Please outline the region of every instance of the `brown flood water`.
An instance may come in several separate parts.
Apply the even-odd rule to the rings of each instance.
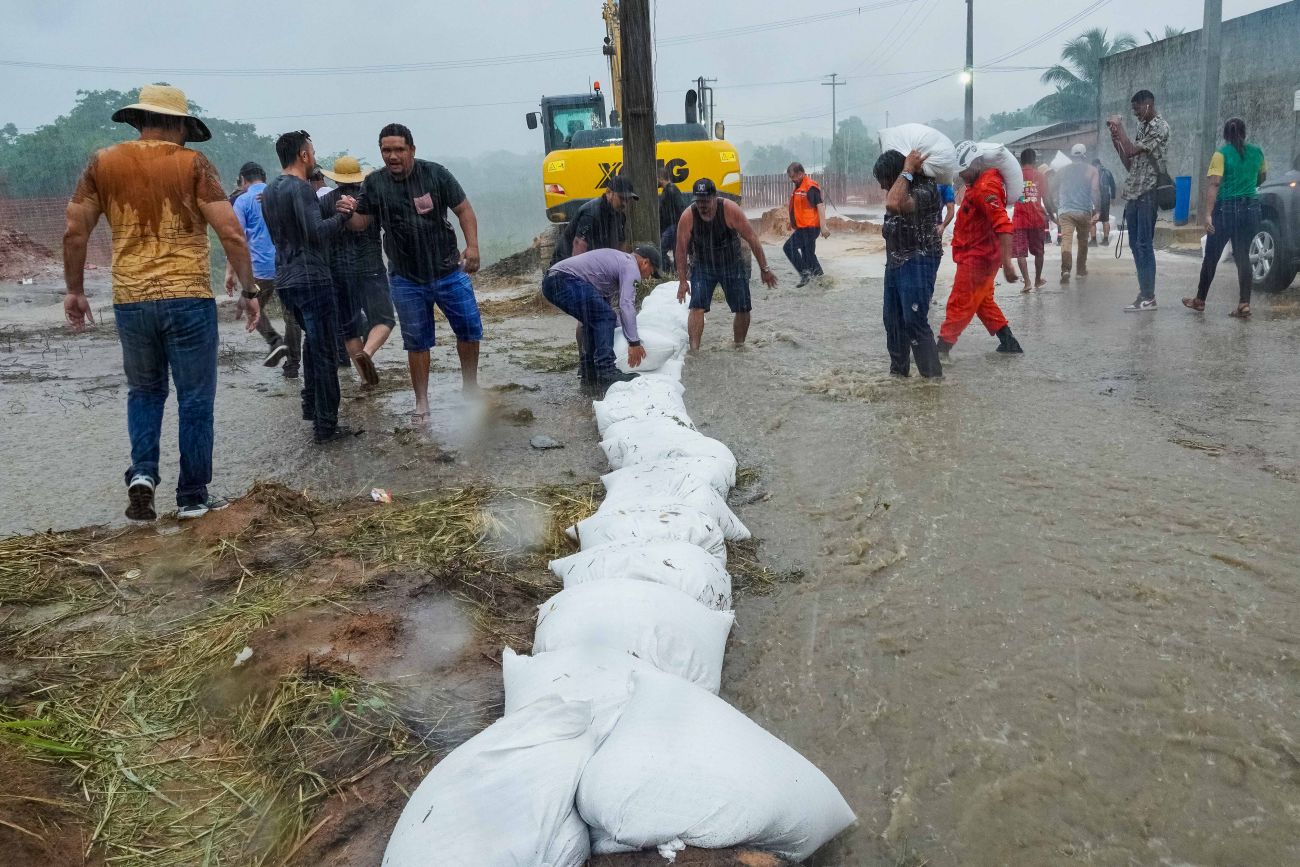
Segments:
[[[1297,539],[1300,383],[1294,352],[1300,327],[1294,298],[1257,299],[1254,322],[1226,318],[1236,292],[1223,272],[1203,318],[1183,310],[1176,296],[1194,283],[1196,260],[1161,256],[1161,311],[1140,317],[1120,312],[1133,296],[1131,262],[1101,261],[1085,281],[1022,298],[1017,287],[1000,287],[999,299],[1028,354],[1007,359],[976,323],[958,344],[943,384],[888,379],[882,341],[878,257],[835,260],[833,285],[757,298],[755,346],[740,353],[724,347],[726,316],[712,315],[704,340],[716,346],[686,368],[687,401],[694,418],[761,472],[771,498],[739,510],[774,565],[802,567],[808,577],[768,598],[741,604],[723,694],[827,770],[859,814],[860,823],[816,859],[821,865],[1276,865],[1300,863],[1300,616],[1300,543]],[[938,297],[946,298],[950,262],[941,274]]]

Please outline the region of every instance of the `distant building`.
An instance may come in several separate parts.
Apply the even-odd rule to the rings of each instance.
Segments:
[[[1002,144],[1018,157],[1025,148],[1033,148],[1038,154],[1039,162],[1050,162],[1058,150],[1068,154],[1073,144],[1082,143],[1087,146],[1090,155],[1096,154],[1098,139],[1098,125],[1093,121],[1066,121],[1009,130],[985,137],[985,141]]]
[[[1262,148],[1274,173],[1294,168],[1300,152],[1300,0],[1291,1],[1223,22],[1221,33],[1220,102],[1216,130],[1232,115],[1244,118],[1250,139]],[[1202,33],[1197,30],[1104,58],[1101,64],[1100,123],[1113,114],[1121,114],[1131,135],[1136,125],[1129,106],[1132,93],[1145,88],[1155,93],[1157,109],[1172,128],[1168,165],[1170,176],[1198,176],[1207,168],[1197,165],[1200,158]],[[1101,152],[1105,164],[1121,183],[1125,173],[1106,135]]]

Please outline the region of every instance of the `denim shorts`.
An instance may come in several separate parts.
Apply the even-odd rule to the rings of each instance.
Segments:
[[[689,308],[709,312],[716,287],[721,284],[728,307],[734,313],[749,312],[752,308],[748,277],[744,265],[739,265],[717,269],[706,268],[698,265],[691,269],[691,296]]]
[[[463,342],[476,342],[481,340],[483,331],[480,313],[469,276],[465,272],[458,270],[434,281],[418,283],[396,274],[391,275],[389,280],[392,299],[400,326],[404,350],[411,352],[426,351],[435,345],[435,334],[433,312],[434,305],[441,309],[458,341]]]

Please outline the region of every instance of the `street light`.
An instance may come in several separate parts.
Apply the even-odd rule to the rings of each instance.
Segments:
[[[959,74],[959,80],[962,85],[967,85],[971,84],[973,77],[972,72],[965,70]]]

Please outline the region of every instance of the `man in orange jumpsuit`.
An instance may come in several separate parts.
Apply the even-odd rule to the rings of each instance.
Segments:
[[[1013,224],[1006,211],[1006,196],[1002,175],[994,168],[982,169],[978,150],[973,143],[963,142],[957,146],[960,175],[967,186],[957,217],[952,246],[957,270],[937,345],[943,359],[947,360],[949,352],[973,317],[977,316],[989,333],[999,338],[998,353],[1023,353],[994,297],[994,283],[1000,265],[1007,283],[1018,282],[1013,257]]]

